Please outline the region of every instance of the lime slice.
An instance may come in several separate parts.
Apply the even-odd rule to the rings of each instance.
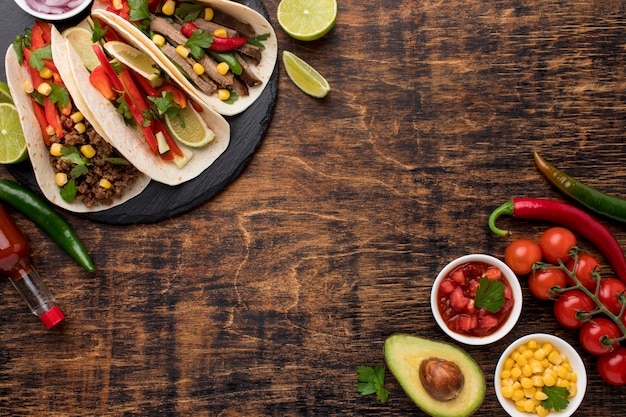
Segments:
[[[310,41],[318,39],[330,31],[335,23],[338,9],[336,0],[281,0],[277,10],[277,19],[280,25],[287,34],[296,39],[306,41]]]
[[[151,81],[156,81],[160,75],[160,70],[154,60],[147,54],[140,50],[120,41],[109,41],[104,44],[104,47],[109,54],[125,65],[131,68],[145,78]]]
[[[330,85],[324,77],[312,67],[294,54],[284,49],[283,54],[283,63],[289,77],[294,83],[294,84],[304,92],[314,97],[321,98],[325,97],[331,89]]]
[[[214,132],[210,129],[202,118],[190,104],[180,110],[176,117],[170,117],[166,114],[166,125],[171,135],[181,143],[190,147],[198,148],[206,145],[214,140],[215,136]]]
[[[1,81],[0,82],[0,103],[13,103],[12,97],[8,86],[5,82]]]
[[[90,72],[100,64],[96,55],[92,48],[93,43],[92,40],[92,35],[91,31],[83,27],[79,27],[75,26],[67,29],[63,33],[63,35],[75,49],[85,66]]]
[[[0,163],[5,164],[12,164],[20,162],[27,158],[27,148],[25,139],[21,125],[19,115],[15,106],[10,103],[0,103]]]

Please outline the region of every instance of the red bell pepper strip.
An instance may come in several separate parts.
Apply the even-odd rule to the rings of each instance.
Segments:
[[[47,122],[43,108],[43,107],[36,102],[32,101],[32,105],[34,113],[39,124],[42,134],[44,142],[46,146],[50,146],[50,136],[47,131],[48,122]]]
[[[184,154],[176,142],[171,136],[160,120],[154,120],[156,132],[161,132],[164,136],[168,145],[173,153],[179,156],[184,156]]]
[[[130,68],[128,68],[131,74],[133,79],[138,86],[141,91],[146,95],[152,97],[158,97],[159,93],[157,89],[150,84],[149,80],[139,74],[135,71]]]
[[[489,227],[493,233],[503,237],[511,232],[497,228],[494,221],[501,215],[509,215],[521,219],[531,219],[547,221],[562,225],[579,234],[593,244],[603,255],[611,266],[614,273],[626,284],[626,259],[619,243],[615,237],[606,227],[585,211],[569,204],[549,199],[521,198],[508,201],[493,211],[489,218]]]
[[[100,93],[104,97],[111,101],[116,100],[118,96],[117,92],[113,89],[113,81],[109,78],[108,74],[103,65],[99,65],[90,73],[89,78],[90,84],[96,88]]]
[[[59,139],[64,137],[64,131],[59,112],[57,106],[51,101],[49,97],[44,97],[44,111],[46,119],[48,123],[54,130],[56,135]]]
[[[159,93],[168,92],[172,93],[173,97],[173,100],[177,105],[184,109],[187,105],[187,97],[184,92],[183,92],[177,87],[170,83],[164,83],[159,89]]]

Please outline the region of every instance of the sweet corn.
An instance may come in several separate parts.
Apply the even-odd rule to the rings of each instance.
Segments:
[[[92,145],[86,144],[88,145],[82,145],[80,148],[81,153],[87,158],[89,159],[94,157],[96,153],[96,152]]]
[[[28,95],[34,92],[34,87],[31,80],[25,80],[23,84],[23,89],[24,93]]]
[[[221,62],[217,64],[216,69],[221,75],[226,75],[230,69],[229,65],[225,62]]]
[[[121,10],[123,8],[123,4],[122,0],[113,0],[113,8],[116,10]]]
[[[46,133],[50,136],[52,136],[56,134],[56,132],[55,128],[50,125],[49,125],[47,126],[46,127]]]
[[[170,16],[174,14],[176,6],[176,2],[173,0],[167,0],[163,5],[161,10],[163,14]]]
[[[204,10],[204,18],[206,21],[210,21],[212,20],[214,16],[214,12],[212,8],[208,7],[207,6]]]
[[[83,121],[84,120],[84,116],[83,115],[80,111],[76,111],[70,115],[70,119],[75,123],[78,123]]]
[[[226,29],[224,28],[218,28],[214,30],[213,35],[216,37],[224,38],[228,37],[228,34]]]
[[[86,129],[86,127],[84,123],[80,122],[74,124],[74,129],[77,133],[81,134],[85,133]]]
[[[62,151],[63,145],[59,143],[52,143],[49,150],[50,154],[53,156],[59,157],[62,156]]]
[[[205,69],[202,64],[196,62],[193,66],[193,70],[197,75],[201,75],[204,74],[205,70]]]
[[[176,51],[178,55],[184,58],[185,58],[189,55],[189,51],[186,47],[182,45],[178,45],[176,48]]]
[[[230,91],[227,89],[218,89],[218,98],[223,101],[225,101],[229,99],[230,97]]]
[[[67,174],[65,173],[60,172],[55,174],[55,182],[57,186],[62,187],[67,184],[68,180]]]
[[[110,189],[112,186],[111,182],[107,179],[106,178],[102,178],[101,180],[100,178],[99,184],[102,188],[106,189]]]
[[[52,70],[49,68],[45,66],[39,71],[39,73],[40,77],[44,79],[48,79],[52,78],[53,74]]]
[[[40,94],[44,96],[48,96],[52,91],[52,88],[50,84],[46,82],[42,82],[37,88],[37,90]]]
[[[555,386],[568,388],[570,398],[574,396],[577,391],[577,376],[568,360],[549,343],[540,344],[535,340],[530,340],[525,344],[518,347],[504,360],[503,369],[500,375],[502,397],[512,400],[519,411],[533,413],[540,417],[545,417],[551,412],[540,404],[549,397],[543,390],[544,386],[550,387]]]
[[[158,34],[155,33],[152,37],[152,40],[154,44],[160,47],[163,47],[165,44],[165,39],[162,35]]]

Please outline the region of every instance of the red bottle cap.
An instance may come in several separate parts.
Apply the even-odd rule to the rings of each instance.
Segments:
[[[41,320],[48,329],[50,329],[58,324],[63,321],[65,317],[63,313],[59,307],[55,305],[53,308],[47,311],[40,316]]]

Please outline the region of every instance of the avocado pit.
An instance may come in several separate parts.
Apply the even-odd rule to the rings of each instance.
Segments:
[[[419,368],[419,378],[424,388],[430,396],[439,401],[449,401],[457,397],[465,382],[463,373],[457,364],[451,361],[436,357],[432,357],[422,361]]]

